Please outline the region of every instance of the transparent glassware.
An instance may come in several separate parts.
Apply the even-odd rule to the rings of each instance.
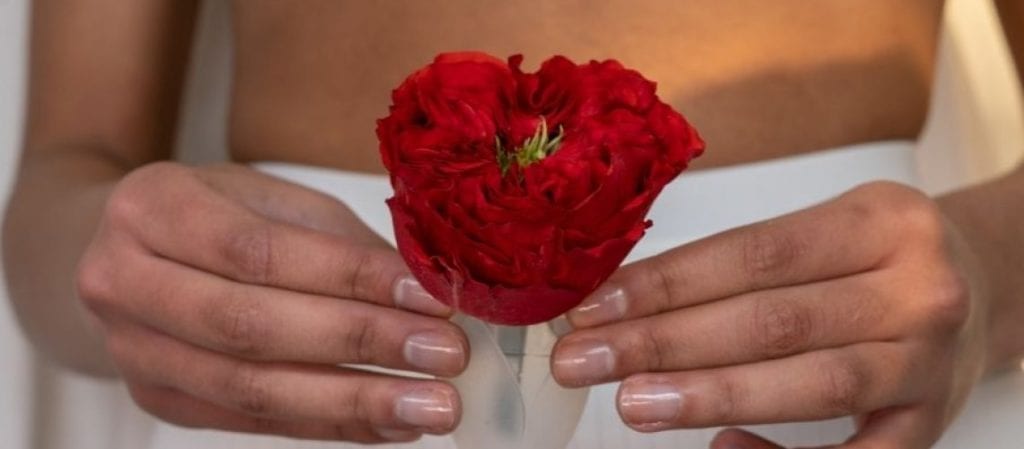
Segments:
[[[453,435],[458,449],[564,449],[572,439],[590,391],[586,388],[566,389],[557,384],[550,373],[550,355],[558,334],[558,320],[529,326],[500,326],[490,324],[460,313],[454,321],[466,331],[471,347],[470,362],[465,372],[452,381],[461,394],[463,405],[463,415],[461,423]]]

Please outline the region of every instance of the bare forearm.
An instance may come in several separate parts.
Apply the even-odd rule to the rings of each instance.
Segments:
[[[111,376],[114,372],[108,361],[97,330],[90,324],[75,294],[75,271],[79,258],[93,235],[107,196],[113,184],[124,175],[126,169],[100,151],[75,148],[68,151],[47,152],[46,160],[28,158],[24,161],[4,222],[3,245],[5,270],[12,303],[25,333],[45,355],[74,370],[98,376]]]
[[[952,193],[939,199],[940,204],[945,213],[959,229],[979,261],[980,285],[989,301],[989,367],[994,369],[1018,362],[1024,355],[1024,273],[1024,207],[1024,166],[1011,174],[978,186]]]
[[[25,143],[19,179],[4,221],[4,259],[10,294],[22,326],[41,352],[76,370],[95,374],[113,374],[99,338],[75,296],[75,272],[80,257],[92,237],[112,185],[137,166],[170,158],[179,101],[189,52],[197,2],[173,0],[126,2],[111,0],[35,0],[32,5]]]

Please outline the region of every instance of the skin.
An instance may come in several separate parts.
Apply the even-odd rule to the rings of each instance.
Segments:
[[[519,8],[506,2],[406,3],[394,8],[353,2],[248,0],[234,3],[235,65],[229,128],[231,164],[191,167],[169,162],[195,4],[187,1],[40,0],[34,3],[28,121],[18,183],[4,222],[4,254],[12,300],[26,332],[43,354],[77,371],[122,378],[140,407],[169,422],[187,426],[362,442],[405,441],[455,428],[460,414],[457,392],[443,380],[409,379],[336,366],[344,362],[452,376],[465,368],[465,336],[445,319],[451,311],[424,296],[395,252],[337,200],[258,174],[239,162],[272,159],[379,173],[372,128],[395,84],[439,51],[472,47],[500,55],[522,52],[531,60],[559,52],[579,60],[614,56],[659,82],[659,94],[682,110],[704,134],[711,148],[695,168],[729,165],[864,141],[916,137],[925,116],[942,2],[775,1],[666,2],[646,11],[634,2],[605,2],[600,7],[568,1],[546,2],[544,8]],[[624,267],[568,317],[577,330],[561,338],[552,361],[557,380],[572,387],[625,379],[616,405],[625,421],[639,431],[858,416],[859,432],[841,448],[927,448],[937,439],[979,377],[1024,355],[1021,245],[1016,244],[1024,218],[1014,205],[1024,199],[1024,169],[936,200],[901,184],[879,183],[862,186],[820,206],[716,235]],[[997,1],[1015,55],[1024,55],[1024,12],[1013,1]],[[778,447],[751,434],[729,429],[713,442],[714,449]],[[657,418],[642,390],[653,386],[659,398],[680,398],[680,405]],[[596,358],[612,356],[609,371],[579,369]]]

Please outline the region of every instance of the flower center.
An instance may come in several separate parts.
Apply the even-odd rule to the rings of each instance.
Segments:
[[[549,133],[545,118],[541,117],[540,123],[536,129],[534,135],[526,139],[522,145],[510,151],[504,148],[499,137],[495,137],[496,145],[497,161],[503,177],[514,163],[520,167],[524,167],[542,160],[557,150],[564,136],[564,129],[560,125],[557,133],[552,137]]]

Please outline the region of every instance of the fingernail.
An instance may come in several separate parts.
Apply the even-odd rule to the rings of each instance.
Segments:
[[[619,400],[619,409],[624,421],[628,424],[642,430],[650,430],[668,427],[678,419],[682,408],[682,396],[678,389],[669,384],[660,382],[644,380],[627,380],[622,384]]]
[[[403,355],[406,362],[415,367],[433,373],[445,373],[456,374],[465,365],[465,352],[460,340],[450,333],[442,331],[424,331],[408,336],[403,346]]]
[[[573,328],[564,315],[563,315],[549,321],[549,328],[554,335],[560,337],[572,332]]]
[[[585,340],[561,345],[558,349],[553,363],[556,376],[559,381],[571,385],[587,385],[607,379],[613,372],[615,364],[615,356],[610,346],[599,341]]]
[[[395,405],[395,416],[402,423],[417,429],[434,433],[444,432],[451,429],[456,422],[454,401],[449,393],[436,389],[420,389],[408,392],[399,398]]]
[[[418,439],[423,435],[419,432],[410,430],[383,428],[377,428],[376,433],[382,438],[389,441],[402,442],[410,442]]]
[[[452,309],[434,298],[423,288],[419,281],[410,275],[407,275],[400,278],[396,281],[393,289],[394,299],[396,306],[403,309],[439,317],[446,317],[451,315]]]
[[[594,326],[622,319],[627,311],[627,302],[626,293],[623,288],[612,285],[606,285],[599,288],[593,293],[581,304],[568,312],[567,316],[572,325],[577,328]]]

